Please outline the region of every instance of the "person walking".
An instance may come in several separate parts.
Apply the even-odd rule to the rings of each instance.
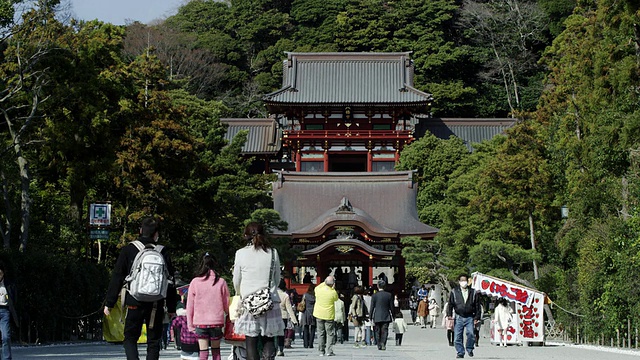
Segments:
[[[507,331],[510,325],[511,321],[511,317],[512,311],[510,307],[507,299],[502,298],[499,301],[494,311],[494,321],[496,329],[500,335],[499,342],[499,346],[506,347],[507,345]]]
[[[422,328],[426,328],[427,320],[429,313],[428,307],[428,303],[426,298],[422,298],[418,304],[417,313],[421,327]]]
[[[480,304],[480,321],[475,322],[474,325],[474,329],[475,347],[479,347],[480,331],[484,316],[484,308],[482,304]]]
[[[439,307],[435,299],[432,298],[429,303],[428,312],[430,319],[430,328],[436,328],[436,323],[439,311]]]
[[[401,346],[403,335],[408,329],[407,325],[404,319],[403,315],[401,311],[397,311],[395,315],[395,317],[393,325],[393,330],[395,334],[396,344],[396,346]]]
[[[199,358],[202,360],[207,360],[210,346],[213,360],[221,360],[220,349],[220,341],[223,336],[223,330],[227,314],[229,313],[229,290],[226,281],[219,276],[214,269],[216,264],[212,256],[207,251],[202,258],[194,277],[189,286],[187,304],[187,321],[189,330],[195,332],[197,335],[199,347]]]
[[[365,344],[369,346],[373,345],[372,344],[373,332],[373,324],[371,319],[369,316],[369,311],[371,308],[372,294],[373,290],[370,288],[365,291],[363,295],[363,299],[365,306],[364,308],[367,310],[363,327],[364,328]],[[377,343],[374,338],[374,344],[378,344]]]
[[[4,262],[0,262],[0,328],[2,343],[2,359],[8,360],[12,360],[11,339],[11,319],[18,326],[18,321],[17,312],[15,307],[16,303],[17,295],[16,287],[7,276],[7,268]]]
[[[393,298],[392,294],[385,290],[386,284],[385,280],[379,280],[378,285],[379,291],[372,296],[370,315],[370,317],[374,324],[374,336],[376,339],[378,350],[386,350],[386,346],[388,335],[388,329],[389,325],[393,320],[392,310],[393,308]]]
[[[293,309],[289,295],[286,291],[286,283],[282,280],[277,291],[280,299],[280,310],[282,315],[282,319],[286,330],[291,326],[298,324],[295,313]],[[286,339],[286,331],[284,336],[278,336],[278,356],[284,356],[284,352],[285,344],[288,340],[290,348],[290,343],[291,339]]]
[[[316,303],[314,308],[313,315],[316,319],[317,327],[319,331],[319,356],[334,356],[333,347],[335,344],[335,303],[338,299],[338,294],[334,288],[335,284],[335,278],[331,275],[326,278],[324,282],[315,288]]]
[[[308,285],[307,292],[303,296],[304,310],[301,311],[300,323],[303,328],[303,344],[304,348],[313,348],[313,346],[316,330],[317,323],[315,318],[313,315],[314,310],[316,301],[315,292],[315,285],[311,283]]]
[[[137,343],[142,331],[143,324],[147,325],[147,360],[157,360],[159,357],[163,327],[164,309],[165,303],[171,319],[175,315],[177,299],[177,293],[171,281],[169,281],[165,298],[152,302],[138,301],[127,290],[123,306],[127,307],[124,329],[124,337],[123,344],[127,360],[139,360],[139,355]],[[140,250],[139,246],[146,247],[160,248],[170,279],[175,272],[166,248],[156,245],[159,237],[160,222],[153,217],[146,217],[141,220],[140,235],[138,239],[122,248],[113,270],[106,297],[103,311],[106,316],[110,315],[111,310],[115,305],[125,282],[125,278],[131,273],[134,261]]]
[[[266,236],[263,225],[252,221],[245,228],[243,235],[248,244],[243,248],[236,251],[233,272],[233,281],[234,287],[243,301],[250,299],[257,293],[266,289],[270,296],[273,306],[263,314],[255,316],[244,306],[242,312],[235,322],[235,333],[245,335],[245,344],[247,355],[247,360],[256,360],[261,359],[258,350],[258,343],[262,342],[263,359],[273,360],[276,355],[274,340],[274,336],[283,336],[285,329],[280,308],[280,298],[277,293],[277,286],[280,282],[280,262],[278,253],[270,244]]]
[[[409,300],[409,306],[412,322],[413,325],[417,325],[416,321],[417,319],[417,314],[418,302],[415,296],[413,295],[412,295]]]
[[[474,289],[468,286],[468,275],[460,275],[458,278],[459,286],[455,287],[450,294],[449,301],[449,307],[447,311],[447,317],[452,318],[454,311],[456,315],[454,330],[454,342],[457,354],[457,358],[464,358],[465,348],[470,357],[474,356],[473,350],[475,341],[474,330],[474,325],[480,321],[480,305],[478,297]],[[466,332],[466,348],[463,344],[463,332]]]
[[[196,333],[189,330],[187,320],[187,312],[185,308],[180,308],[176,310],[176,316],[172,321],[172,327],[174,330],[174,334],[180,334],[176,336],[176,343],[179,337],[180,342],[180,360],[199,360],[199,348],[198,339]]]
[[[446,329],[447,337],[448,342],[449,346],[454,346],[454,328],[455,320],[454,318],[450,318],[447,316],[449,305],[447,301],[443,307],[442,316],[442,327]]]
[[[428,290],[426,284],[423,284],[417,293],[418,300],[420,301],[427,298],[428,296]]]
[[[364,339],[364,323],[365,319],[368,314],[363,297],[363,288],[360,286],[355,286],[354,291],[354,295],[352,296],[351,303],[349,310],[349,320],[353,323],[355,331],[354,338],[354,347],[365,347],[366,345]]]
[[[345,306],[344,301],[341,299],[345,297],[343,293],[338,293],[338,300],[336,300],[334,304],[335,308],[335,315],[334,320],[336,329],[335,334],[335,342],[340,342],[338,343],[343,344],[345,340],[344,332],[345,316]]]

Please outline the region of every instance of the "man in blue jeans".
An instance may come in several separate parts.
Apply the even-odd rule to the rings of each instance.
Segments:
[[[17,313],[15,308],[16,294],[15,286],[5,277],[6,268],[4,263],[0,261],[0,330],[2,342],[2,359],[7,360],[12,360],[11,343],[11,319],[17,326],[18,322]]]
[[[481,312],[480,309],[480,303],[477,295],[475,289],[469,287],[467,274],[458,276],[459,286],[455,287],[450,294],[449,301],[449,305],[447,311],[447,317],[451,318],[455,309],[456,316],[454,330],[454,342],[457,354],[456,358],[464,358],[465,350],[465,346],[463,346],[463,332],[466,332],[466,350],[469,357],[474,357],[473,353],[475,340],[474,331],[474,325],[480,321]]]

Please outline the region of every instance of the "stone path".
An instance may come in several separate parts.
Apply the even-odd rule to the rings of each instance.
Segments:
[[[328,358],[334,360],[388,360],[446,360],[455,359],[456,353],[453,347],[448,346],[445,330],[440,328],[432,329],[422,329],[416,326],[409,325],[409,331],[405,333],[402,346],[395,346],[395,335],[391,331],[386,351],[379,351],[376,346],[354,349],[352,341],[342,344],[335,344],[334,351],[337,356]],[[628,360],[640,358],[640,352],[631,350],[618,350],[609,348],[589,346],[576,346],[550,343],[543,347],[511,346],[504,348],[490,345],[487,337],[482,337],[473,359],[545,360]],[[53,359],[78,360],[106,360],[125,359],[122,345],[102,343],[75,345],[61,345],[41,347],[14,347],[14,359]],[[303,349],[301,339],[298,338],[293,345],[294,349],[285,349],[285,356],[275,360],[298,359],[319,359],[316,338],[315,349]],[[173,349],[161,352],[161,359],[179,359],[179,352]],[[231,350],[228,345],[223,345],[222,352],[223,360],[227,358]],[[141,358],[144,358],[144,346],[141,346]],[[353,328],[350,332],[353,341]]]

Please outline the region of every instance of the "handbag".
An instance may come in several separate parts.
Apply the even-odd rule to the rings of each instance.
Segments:
[[[244,342],[245,340],[245,335],[235,333],[234,322],[232,322],[228,317],[227,319],[224,330],[224,337],[225,341],[235,341]]]
[[[262,288],[255,292],[249,295],[242,300],[243,307],[252,315],[255,317],[258,317],[266,313],[273,308],[273,301],[271,295],[271,285],[273,270],[275,259],[275,254],[274,256],[275,249],[271,249],[271,265],[269,273],[269,280],[268,287]]]
[[[446,329],[449,330],[453,330],[454,328],[455,323],[455,319],[452,317],[446,319]]]
[[[304,296],[301,301],[297,304],[297,310],[300,312],[304,312],[306,308],[306,302]]]

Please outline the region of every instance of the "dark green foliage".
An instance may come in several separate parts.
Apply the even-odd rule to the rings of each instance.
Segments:
[[[104,296],[109,278],[109,270],[100,264],[58,251],[55,257],[48,251],[41,248],[35,248],[24,253],[9,251],[0,255],[9,269],[7,276],[14,280],[18,293],[17,309],[20,319],[20,326],[17,337],[21,341],[32,343],[36,341],[43,343],[81,339],[92,339],[88,336],[99,336],[102,328],[102,312]],[[84,326],[78,327],[79,320],[83,321]]]

